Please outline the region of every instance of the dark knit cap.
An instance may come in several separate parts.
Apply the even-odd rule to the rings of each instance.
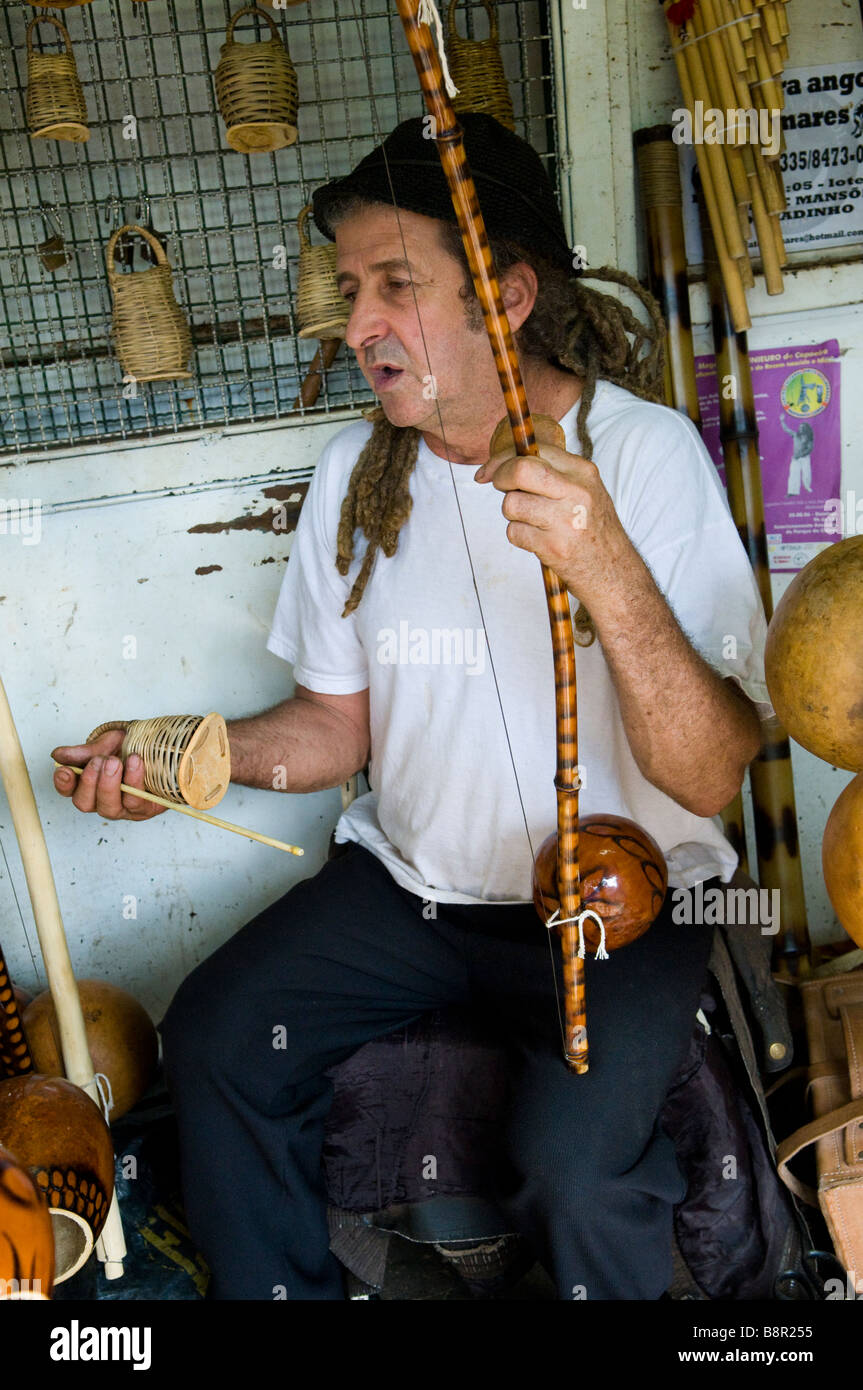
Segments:
[[[459,117],[468,162],[489,236],[509,240],[572,272],[573,258],[556,198],[540,157],[526,141],[484,113],[463,112]],[[435,141],[426,135],[428,118],[418,117],[401,122],[351,173],[318,189],[313,196],[313,219],[322,233],[332,241],[336,237],[327,215],[335,200],[352,193],[392,207],[394,189],[396,205],[403,209],[456,224],[457,220]]]

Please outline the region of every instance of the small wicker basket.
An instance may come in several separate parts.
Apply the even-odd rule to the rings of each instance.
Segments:
[[[482,112],[495,118],[504,126],[512,131],[515,127],[512,103],[499,47],[497,18],[494,6],[487,0],[483,1],[489,20],[490,34],[486,40],[473,40],[462,37],[456,30],[454,12],[458,0],[450,0],[447,24],[446,48],[451,76],[460,93],[452,99],[455,112]]]
[[[242,153],[271,152],[292,144],[297,138],[298,87],[296,73],[287,51],[269,14],[253,4],[238,10],[230,20],[215,75],[216,96],[220,112],[227,126],[226,139],[230,147]],[[234,28],[238,19],[250,13],[261,17],[271,29],[270,40],[241,43],[234,40]]]
[[[299,324],[298,337],[316,337],[321,339],[344,338],[347,322],[350,316],[350,306],[340,293],[335,280],[336,250],[335,245],[312,246],[306,228],[307,218],[313,207],[309,204],[301,210],[297,222],[300,244],[299,277],[296,314]]]
[[[113,303],[113,339],[124,373],[138,381],[188,379],[193,375],[187,368],[192,349],[191,333],[185,315],[175,300],[172,283],[172,269],[161,243],[145,228],[135,224],[126,224],[113,233],[106,248],[107,272]],[[119,273],[114,261],[114,251],[120,237],[131,232],[147,241],[155,254],[156,264],[143,271]]]
[[[32,138],[46,138],[79,142],[88,140],[90,135],[85,97],[78,74],[69,34],[62,22],[50,15],[39,15],[30,20],[26,31],[28,78],[26,109],[28,126]],[[65,53],[40,53],[33,48],[33,29],[41,23],[49,23],[58,30],[65,44]]]

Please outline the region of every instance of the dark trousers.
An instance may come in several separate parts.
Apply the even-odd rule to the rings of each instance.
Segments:
[[[211,1267],[211,1296],[221,1299],[335,1299],[343,1296],[342,1273],[329,1249],[321,1152],[332,1087],[324,1072],[368,1041],[446,1004],[473,1004],[494,1017],[512,1053],[506,1189],[495,1195],[515,1228],[527,1236],[565,1299],[657,1299],[670,1284],[672,1208],[686,1193],[671,1143],[656,1120],[691,1033],[709,955],[712,927],[672,924],[669,903],[646,935],[603,962],[585,961],[590,1071],[579,1078],[565,1067],[547,933],[531,907],[429,905],[397,886],[375,856],[353,845],[258,916],[186,978],[162,1023],[165,1065],[179,1121],[184,1196],[191,1233]]]

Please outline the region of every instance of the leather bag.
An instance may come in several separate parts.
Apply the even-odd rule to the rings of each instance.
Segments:
[[[800,1199],[820,1207],[839,1258],[848,1272],[863,1273],[863,969],[801,984],[801,991],[810,1057],[808,1088],[816,1118],[783,1141],[777,1149],[778,1168],[784,1182]],[[794,1175],[788,1166],[795,1155],[814,1143],[818,1182],[817,1192]]]

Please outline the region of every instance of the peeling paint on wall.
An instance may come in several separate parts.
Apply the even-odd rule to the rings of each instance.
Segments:
[[[263,490],[263,496],[272,500],[276,505],[261,514],[251,511],[229,520],[207,523],[200,523],[187,529],[189,534],[216,534],[231,531],[261,530],[287,534],[295,530],[301,506],[308,489],[308,482],[274,485]]]

